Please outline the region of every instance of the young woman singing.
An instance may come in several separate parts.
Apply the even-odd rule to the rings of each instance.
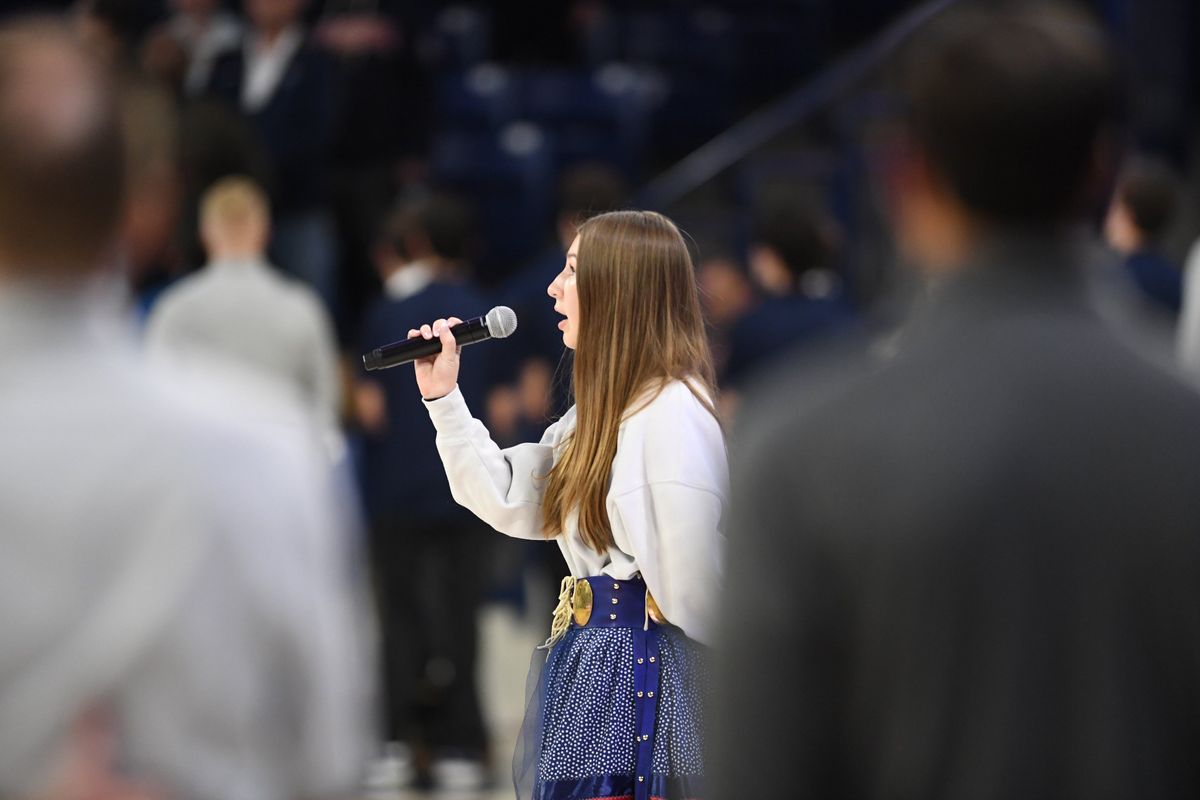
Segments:
[[[455,385],[460,355],[449,329],[458,319],[439,320],[409,334],[442,339],[441,353],[416,363],[417,382],[437,431],[437,446],[455,498],[498,531],[518,538],[557,540],[572,574],[564,580],[545,659],[535,659],[537,682],[513,771],[520,797],[538,800],[693,798],[702,796],[703,702],[713,613],[721,592],[722,520],[727,504],[727,451],[716,415],[711,363],[690,256],[678,228],[658,213],[630,211],[600,215],[582,224],[561,272],[549,287],[565,345],[575,350],[572,383],[575,405],[537,442],[500,450],[481,422],[473,419]]]

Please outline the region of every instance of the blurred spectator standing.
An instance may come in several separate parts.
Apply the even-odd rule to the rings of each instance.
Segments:
[[[182,48],[184,59],[182,82],[182,89],[187,96],[195,96],[205,91],[208,86],[213,63],[220,54],[239,45],[243,39],[243,27],[240,20],[222,7],[221,0],[169,0],[173,14],[154,35],[167,35]]]
[[[802,196],[791,192],[774,194],[764,199],[753,218],[748,262],[751,275],[765,299],[734,324],[730,333],[728,358],[722,380],[722,388],[736,388],[764,366],[793,347],[812,343],[832,333],[846,330],[854,318],[839,269],[838,237],[832,223],[820,208]]]
[[[120,767],[168,796],[217,800],[331,796],[354,790],[366,748],[367,682],[360,625],[351,591],[345,525],[317,443],[290,427],[254,425],[234,409],[223,392],[149,369],[139,357],[115,266],[125,183],[121,117],[108,74],[66,30],[51,22],[26,22],[0,31],[0,368],[6,379],[0,390],[0,528],[0,593],[0,795],[33,796],[55,784],[57,763],[77,747],[78,724],[94,713],[108,720]],[[288,412],[272,405],[262,415],[276,419]]]
[[[266,196],[257,185],[245,178],[233,177],[220,180],[204,194],[200,208],[201,237],[210,255],[206,267],[171,286],[153,309],[146,328],[147,347],[164,358],[186,361],[190,357],[226,360],[277,382],[290,398],[307,409],[320,429],[333,433],[339,426],[340,396],[336,342],[329,314],[310,287],[281,275],[266,260],[265,251],[270,231],[270,212]]]
[[[478,789],[485,780],[486,741],[476,685],[477,613],[484,587],[483,570],[488,541],[480,533],[481,523],[453,500],[444,474],[428,468],[437,455],[434,432],[428,424],[419,393],[414,392],[410,364],[363,376],[356,393],[357,414],[364,432],[363,495],[371,522],[372,554],[384,643],[384,666],[387,695],[384,724],[389,749],[371,775],[371,788],[386,789],[411,778],[415,766],[429,772],[419,778],[443,788]],[[361,352],[408,337],[409,328],[451,316],[467,319],[487,313],[487,299],[466,280],[469,220],[463,205],[443,195],[399,207],[382,226],[376,247],[376,259],[385,294],[368,310],[362,332]],[[481,403],[491,383],[487,358],[464,361],[458,384],[465,395]]]
[[[1171,262],[1162,251],[1161,240],[1171,222],[1179,201],[1178,179],[1165,164],[1143,157],[1131,160],[1121,172],[1105,221],[1104,232],[1107,242],[1122,258],[1127,277],[1136,287],[1144,302],[1172,318],[1179,314],[1182,301],[1182,272],[1179,266]]]
[[[250,25],[240,46],[219,56],[213,65],[208,90],[236,108],[254,124],[271,163],[272,175],[271,196],[275,219],[271,249],[272,259],[285,271],[311,284],[333,313],[337,314],[338,255],[336,233],[328,205],[328,165],[337,112],[335,73],[330,59],[310,39],[301,20],[306,0],[245,0],[245,12]]]
[[[1200,400],[1191,388],[1128,351],[1091,309],[1072,232],[1099,204],[1115,159],[1111,144],[1122,106],[1117,71],[1102,31],[1082,14],[1051,3],[969,7],[910,45],[907,141],[889,176],[897,239],[912,261],[940,280],[930,306],[913,324],[894,361],[813,392],[793,378],[762,398],[744,434],[737,477],[720,685],[716,798],[778,797],[871,798],[1049,797],[1067,798],[1192,797],[1200,791],[1195,755],[1200,736]]]
[[[372,259],[375,232],[400,188],[424,180],[432,125],[432,101],[426,65],[418,58],[415,10],[411,4],[394,0],[325,0],[312,37],[330,54],[336,70],[340,102],[339,121],[331,145],[331,200],[340,237],[339,305],[342,310],[344,339],[352,340],[366,304],[378,291]]]

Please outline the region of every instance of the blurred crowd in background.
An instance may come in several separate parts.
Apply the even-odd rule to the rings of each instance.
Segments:
[[[15,10],[63,12],[118,79],[127,136],[128,205],[120,222],[123,268],[148,349],[171,362],[227,354],[289,388],[319,420],[329,452],[354,475],[375,584],[386,697],[379,739],[392,743],[376,780],[383,785],[411,780],[469,787],[486,784],[487,738],[475,687],[475,612],[487,598],[525,606],[528,580],[549,587],[564,571],[555,548],[502,540],[452,502],[410,368],[367,374],[358,356],[440,316],[474,317],[501,303],[516,310],[520,328],[510,340],[464,354],[462,392],[501,444],[534,440],[568,404],[568,366],[547,291],[579,222],[605,210],[647,206],[670,215],[692,239],[727,416],[736,418],[738,394],[784,352],[866,330],[885,332],[921,294],[895,263],[872,175],[896,107],[884,62],[791,119],[780,135],[738,150],[738,125],[841,76],[854,55],[877,44],[893,21],[921,4],[903,0],[690,2],[613,0],[448,3],[411,0],[82,0],[17,4]],[[1116,324],[1151,357],[1178,363],[1200,381],[1200,279],[1185,281],[1200,268],[1196,206],[1197,10],[1184,0],[1098,0],[1090,5],[1122,45],[1132,78],[1134,151],[1096,222],[1110,248],[1096,259],[1096,295]],[[726,137],[731,164],[664,194],[654,180],[716,137]]]

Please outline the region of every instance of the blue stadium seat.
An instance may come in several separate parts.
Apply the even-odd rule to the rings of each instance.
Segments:
[[[431,167],[435,183],[454,190],[475,208],[485,247],[476,265],[479,277],[484,284],[495,285],[517,266],[537,253],[549,228],[552,214],[553,162],[551,142],[539,127],[529,122],[515,122],[495,134],[446,134],[436,139],[431,159]]]
[[[491,22],[487,12],[483,8],[461,4],[448,6],[438,14],[433,24],[424,32],[418,45],[423,61],[447,69],[466,69],[483,62],[491,56]]]
[[[657,154],[671,157],[698,146],[730,125],[736,119],[735,96],[736,40],[732,35],[732,16],[720,11],[701,9],[697,11],[675,10],[632,12],[623,21],[622,38],[626,46],[625,59],[640,68],[653,70],[663,100],[653,111],[651,140]]]
[[[580,161],[603,161],[633,176],[638,168],[645,140],[647,107],[635,72],[630,68],[614,64],[592,71],[554,70],[530,70],[523,74],[520,83],[521,117],[536,122],[552,135],[556,146],[556,165],[561,168]]]
[[[810,2],[806,4],[742,10],[732,18],[730,34],[736,41],[737,53],[735,78],[739,97],[755,106],[799,85],[827,60],[831,23],[826,3]]]
[[[465,71],[448,74],[439,79],[437,94],[438,116],[443,131],[466,133],[493,133],[516,118],[518,111],[516,81],[510,70],[493,63],[484,63]]]

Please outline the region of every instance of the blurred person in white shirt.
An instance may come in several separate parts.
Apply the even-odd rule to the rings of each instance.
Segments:
[[[68,30],[51,21],[33,20],[0,28],[0,375],[0,626],[0,796],[35,796],[54,791],[76,747],[79,721],[100,714],[112,739],[111,769],[175,798],[251,799],[335,796],[356,787],[369,735],[367,667],[344,518],[317,441],[287,416],[297,413],[260,397],[246,415],[229,390],[166,376],[140,358],[115,264],[124,185],[121,127],[108,78]]]

